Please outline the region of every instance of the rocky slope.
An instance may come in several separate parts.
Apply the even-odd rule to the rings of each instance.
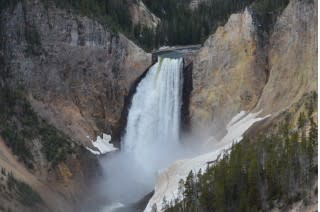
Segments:
[[[160,19],[151,12],[145,5],[142,0],[136,3],[131,5],[130,10],[132,21],[133,24],[135,25],[139,24],[146,27],[150,28],[154,28],[159,24],[160,20]]]
[[[76,153],[69,155],[66,161],[60,163],[47,173],[48,164],[40,153],[36,158],[39,162],[32,172],[21,165],[12,155],[11,150],[4,149],[0,153],[0,167],[4,167],[15,174],[18,179],[26,181],[43,197],[48,207],[60,210],[72,210],[71,201],[80,201],[79,194],[85,190],[87,173],[96,168],[84,149],[79,146],[91,146],[90,141],[103,132],[116,136],[121,121],[121,115],[125,102],[125,98],[134,82],[146,69],[151,63],[151,55],[146,53],[123,35],[112,32],[90,18],[75,15],[70,11],[58,9],[52,4],[44,4],[38,0],[28,0],[17,3],[14,7],[1,12],[0,27],[0,87],[8,87],[12,90],[23,90],[28,100],[40,118],[72,138],[76,145]],[[316,57],[317,53],[317,1],[291,0],[288,6],[277,19],[269,33],[264,32],[252,10],[247,9],[240,13],[232,15],[226,25],[219,28],[205,43],[193,61],[193,88],[190,105],[190,115],[193,132],[208,136],[213,136],[217,141],[224,136],[224,142],[217,143],[216,149],[227,148],[233,139],[239,139],[249,126],[262,119],[256,116],[273,115],[261,124],[259,130],[268,127],[289,108],[301,99],[304,94],[317,89],[316,77],[317,73]],[[177,185],[178,180],[188,173],[190,169],[201,166],[218,155],[218,151],[185,162],[181,161],[169,168],[173,173],[178,170],[181,175],[175,175],[176,182],[171,183],[166,174],[162,175],[166,182],[158,182],[157,187],[165,193],[168,185],[172,188]],[[148,26],[155,26],[159,21],[142,5],[132,8],[133,22],[140,22]],[[28,146],[35,156],[41,150],[38,139],[33,139]],[[163,195],[156,190],[155,197],[149,206],[150,211],[154,202],[162,201]],[[20,123],[15,116],[9,121]],[[226,135],[228,129],[234,132]],[[203,128],[208,129],[204,134]],[[4,145],[1,138],[0,145]],[[49,189],[48,182],[52,185]]]
[[[220,27],[205,43],[194,63],[194,88],[191,101],[191,118],[194,128],[208,126],[213,126],[209,131],[219,138],[224,132],[224,127],[233,115],[241,111],[263,111],[263,114],[271,114],[275,115],[300,99],[306,93],[317,89],[317,65],[316,61],[317,49],[317,13],[316,9],[317,1],[305,1],[291,0],[287,7],[277,19],[268,36],[260,36],[265,33],[260,27],[260,23],[255,17],[252,11],[246,10],[242,13],[231,16],[228,22],[224,27]]]
[[[193,77],[193,84],[194,88],[192,93],[190,110],[191,112],[192,125],[196,128],[204,129],[208,126],[212,126],[209,132],[213,130],[215,135],[222,136],[224,127],[233,116],[242,110],[248,111],[254,108],[258,101],[267,78],[264,51],[259,42],[261,42],[258,36],[257,29],[250,11],[247,8],[243,13],[233,14],[225,26],[219,27],[215,33],[207,39],[197,56],[194,62]]]
[[[95,20],[77,15],[71,11],[59,9],[52,3],[44,3],[38,0],[18,1],[15,6],[1,11],[0,24],[0,80],[1,92],[5,88],[13,91],[22,91],[28,103],[14,106],[13,111],[15,115],[6,120],[12,127],[17,127],[16,134],[23,135],[33,126],[28,126],[23,123],[24,118],[19,116],[25,105],[30,103],[38,118],[34,124],[40,124],[35,132],[46,125],[53,134],[47,136],[58,135],[65,135],[71,139],[72,153],[64,152],[62,145],[58,144],[57,154],[66,153],[66,158],[53,165],[46,155],[45,138],[41,135],[32,135],[32,139],[24,138],[26,146],[33,156],[32,168],[25,168],[21,160],[11,160],[20,166],[8,166],[6,160],[0,160],[0,167],[5,167],[8,172],[13,172],[16,178],[25,182],[38,192],[44,201],[44,206],[39,208],[29,208],[15,203],[3,205],[16,210],[24,209],[34,211],[44,209],[58,211],[72,211],[74,206],[83,200],[83,196],[88,190],[93,176],[99,172],[96,159],[83,146],[91,146],[91,141],[103,132],[108,134],[115,135],[119,129],[121,113],[124,106],[125,99],[133,83],[146,69],[151,63],[151,56],[121,34],[117,34],[102,26]],[[6,154],[13,154],[9,151],[0,153],[0,158],[7,158]]]
[[[2,66],[6,73],[6,80],[12,88],[22,87],[29,92],[29,98],[35,110],[44,118],[59,129],[74,138],[85,143],[89,140],[87,136],[92,139],[99,133],[104,132],[112,134],[118,123],[124,102],[124,98],[133,82],[151,63],[151,55],[146,53],[122,35],[110,32],[97,22],[88,18],[75,15],[67,11],[61,10],[51,4],[45,5],[36,0],[29,0],[18,3],[12,10],[3,13],[1,19],[1,42],[2,46],[1,56]]]
[[[317,90],[317,19],[317,1],[305,1],[291,0],[289,4],[275,23],[272,33],[269,39],[268,54],[268,63],[270,75],[257,106],[257,110],[263,110],[264,113],[270,113],[275,114],[285,109],[294,103],[300,100],[305,93]]]
[[[204,168],[218,157],[219,152],[230,147],[233,141],[239,141],[251,125],[254,126],[247,132],[247,136],[253,136],[261,132],[268,132],[274,126],[280,126],[281,122],[286,119],[288,113],[292,114],[292,119],[295,124],[301,111],[307,112],[303,105],[307,105],[307,99],[311,96],[317,96],[317,14],[317,1],[309,1],[291,0],[285,9],[276,19],[270,30],[263,29],[256,15],[249,9],[237,14],[232,15],[226,25],[217,29],[216,33],[209,37],[199,52],[194,62],[193,75],[193,89],[190,106],[192,130],[205,138],[211,137],[206,143],[207,153],[194,158],[177,161],[159,175],[155,188],[155,192],[144,211],[153,211],[155,207],[160,208],[164,196],[168,202],[179,197],[178,189],[179,185],[179,179],[186,177],[190,170],[197,172],[200,167]],[[316,110],[312,117],[318,116]],[[209,128],[205,133],[202,128]],[[253,125],[256,121],[262,121]]]

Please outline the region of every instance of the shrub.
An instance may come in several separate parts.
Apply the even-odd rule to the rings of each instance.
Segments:
[[[18,200],[23,204],[29,206],[33,206],[38,203],[42,202],[40,195],[27,184],[23,182],[16,179],[15,178],[12,173],[9,173],[8,175],[7,184],[10,191],[15,192],[18,196]]]
[[[66,160],[68,154],[74,153],[71,147],[72,140],[67,136],[43,120],[38,118],[37,114],[32,109],[30,104],[24,96],[22,92],[17,91],[13,92],[8,89],[0,89],[0,101],[2,104],[0,108],[1,117],[0,118],[0,131],[7,145],[12,151],[28,168],[32,169],[34,161],[33,156],[30,150],[30,146],[29,142],[33,139],[39,139],[42,145],[42,151],[45,155],[47,160],[54,166],[60,162]]]
[[[25,37],[27,44],[27,48],[25,51],[27,55],[40,55],[41,53],[41,38],[39,33],[35,27],[34,26],[30,26],[26,25],[25,30]]]
[[[249,139],[245,139],[240,143],[234,145],[231,149],[230,155],[225,155],[215,164],[207,168],[205,172],[196,176],[191,171],[186,179],[184,195],[184,200],[180,203],[174,206],[163,206],[170,211],[238,211],[266,211],[273,207],[275,202],[281,201],[288,205],[307,198],[308,191],[310,192],[313,184],[317,177],[317,172],[313,171],[317,168],[317,124],[311,121],[311,128],[308,138],[300,139],[298,135],[306,129],[297,128],[297,131],[292,130],[289,135],[282,127],[276,132],[270,135],[262,135],[254,140]],[[289,124],[283,124],[285,127]]]

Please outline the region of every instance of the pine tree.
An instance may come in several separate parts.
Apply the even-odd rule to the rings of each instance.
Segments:
[[[260,203],[259,196],[258,183],[259,179],[258,160],[256,154],[253,154],[250,165],[248,169],[248,200],[250,207],[254,207],[255,206],[259,207]]]
[[[306,122],[306,118],[304,112],[300,112],[298,120],[298,128],[300,129],[304,127]]]

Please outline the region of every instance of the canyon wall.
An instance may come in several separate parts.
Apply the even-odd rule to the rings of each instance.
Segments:
[[[40,1],[34,0],[20,2],[13,8],[2,13],[1,22],[1,56],[4,80],[13,88],[22,88],[27,91],[34,110],[50,123],[76,140],[80,141],[84,144],[89,145],[87,135],[92,139],[102,132],[112,134],[118,126],[125,96],[135,79],[142,74],[151,63],[151,55],[145,52],[121,34],[114,33],[103,26],[96,21],[73,13],[71,11],[58,9],[52,3],[44,4]]]
[[[231,15],[226,25],[218,28],[216,32],[207,39],[197,56],[194,62],[193,76],[193,84],[194,88],[192,94],[190,111],[193,128],[198,128],[202,129],[211,126],[208,130],[214,132],[218,137],[223,135],[224,131],[224,127],[233,116],[242,110],[248,111],[254,108],[257,103],[267,79],[266,66],[263,47],[260,43],[256,27],[251,13],[247,8],[244,12]]]
[[[196,174],[201,167],[203,171],[208,165],[213,163],[220,158],[219,154],[230,148],[234,141],[239,141],[245,136],[254,138],[261,133],[267,136],[277,128],[283,127],[286,122],[295,133],[301,114],[307,114],[317,122],[317,91],[317,1],[309,0],[291,0],[283,11],[266,22],[272,24],[267,26],[259,16],[250,8],[231,16],[225,25],[218,28],[216,32],[207,39],[193,63],[193,88],[190,105],[191,127],[193,131],[204,138],[197,139],[199,146],[204,145],[206,153],[190,159],[178,160],[159,174],[155,187],[155,191],[148,203],[145,212],[163,208],[163,200],[169,203],[176,204],[176,198],[182,198],[180,179],[186,179],[191,170]],[[303,200],[287,206],[299,211],[312,211],[318,204],[312,187],[308,194],[308,204],[302,204]],[[309,134],[310,126],[307,126],[305,134]],[[274,210],[277,210],[278,205],[274,205]],[[317,189],[317,184],[313,187]]]
[[[147,8],[143,2],[144,1],[139,1],[136,3],[131,4],[130,11],[132,19],[132,23],[135,25],[139,24],[142,26],[150,28],[156,28],[159,23],[161,20],[156,16]]]
[[[270,114],[274,116],[302,98],[304,94],[317,89],[317,10],[317,1],[307,1],[291,0],[288,5],[278,17],[268,33],[261,26],[259,20],[252,10],[247,9],[241,13],[232,15],[226,25],[218,28],[216,32],[208,38],[194,61],[194,74],[193,83],[194,89],[192,95],[190,108],[192,125],[195,132],[200,128],[209,126],[208,133],[213,134],[218,138],[225,133],[225,124],[236,114],[241,111],[261,111],[265,115]]]
[[[267,83],[264,88],[256,110],[263,110],[264,114],[270,113],[275,114],[286,109],[294,103],[299,101],[306,92],[317,91],[317,31],[317,1],[307,0],[309,1],[291,0],[289,4],[285,9],[277,20],[273,28],[269,41],[268,53],[269,69],[270,75]]]
[[[31,104],[32,109],[39,118],[35,123],[35,133],[44,128],[51,132],[45,136],[60,136],[56,138],[71,143],[65,144],[58,143],[46,146],[43,135],[33,135],[31,139],[24,138],[26,145],[33,157],[32,168],[28,167],[18,158],[22,155],[13,154],[12,150],[7,149],[0,152],[0,167],[5,167],[7,173],[12,172],[15,177],[31,186],[43,198],[44,204],[37,207],[30,207],[20,204],[17,197],[0,198],[0,205],[13,210],[24,211],[71,211],[85,199],[95,199],[92,195],[86,196],[95,178],[99,173],[99,165],[96,157],[83,147],[89,146],[94,148],[90,142],[103,133],[115,135],[119,128],[121,115],[124,105],[125,98],[134,82],[151,64],[151,55],[145,52],[122,34],[113,32],[106,26],[99,24],[96,20],[84,17],[71,10],[57,8],[51,1],[28,0],[17,2],[14,6],[1,11],[0,24],[0,82],[1,94],[7,95],[6,91],[21,93],[27,101],[17,100],[25,105]],[[6,121],[19,128],[14,132],[20,134],[26,133],[22,129],[30,129],[22,122],[23,118],[11,116]],[[54,164],[46,157],[46,151],[50,151],[54,154],[63,154],[64,159]],[[13,110],[17,114],[21,113],[22,106],[17,105]],[[5,143],[0,135],[0,144],[4,145],[14,141],[7,139]],[[0,127],[0,133],[3,137],[4,128]],[[64,149],[65,145],[72,149]]]

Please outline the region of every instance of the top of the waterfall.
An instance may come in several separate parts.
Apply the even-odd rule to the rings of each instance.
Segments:
[[[184,54],[178,51],[168,51],[170,52],[166,52],[157,56],[160,58],[169,58],[174,59],[183,58]]]
[[[198,51],[201,47],[201,45],[199,44],[196,45],[178,46],[174,46],[170,47],[166,46],[167,47],[160,47],[159,49],[152,52],[153,55],[157,55],[160,56],[169,54],[181,54],[183,58],[183,54],[189,53],[187,52],[191,52]]]

